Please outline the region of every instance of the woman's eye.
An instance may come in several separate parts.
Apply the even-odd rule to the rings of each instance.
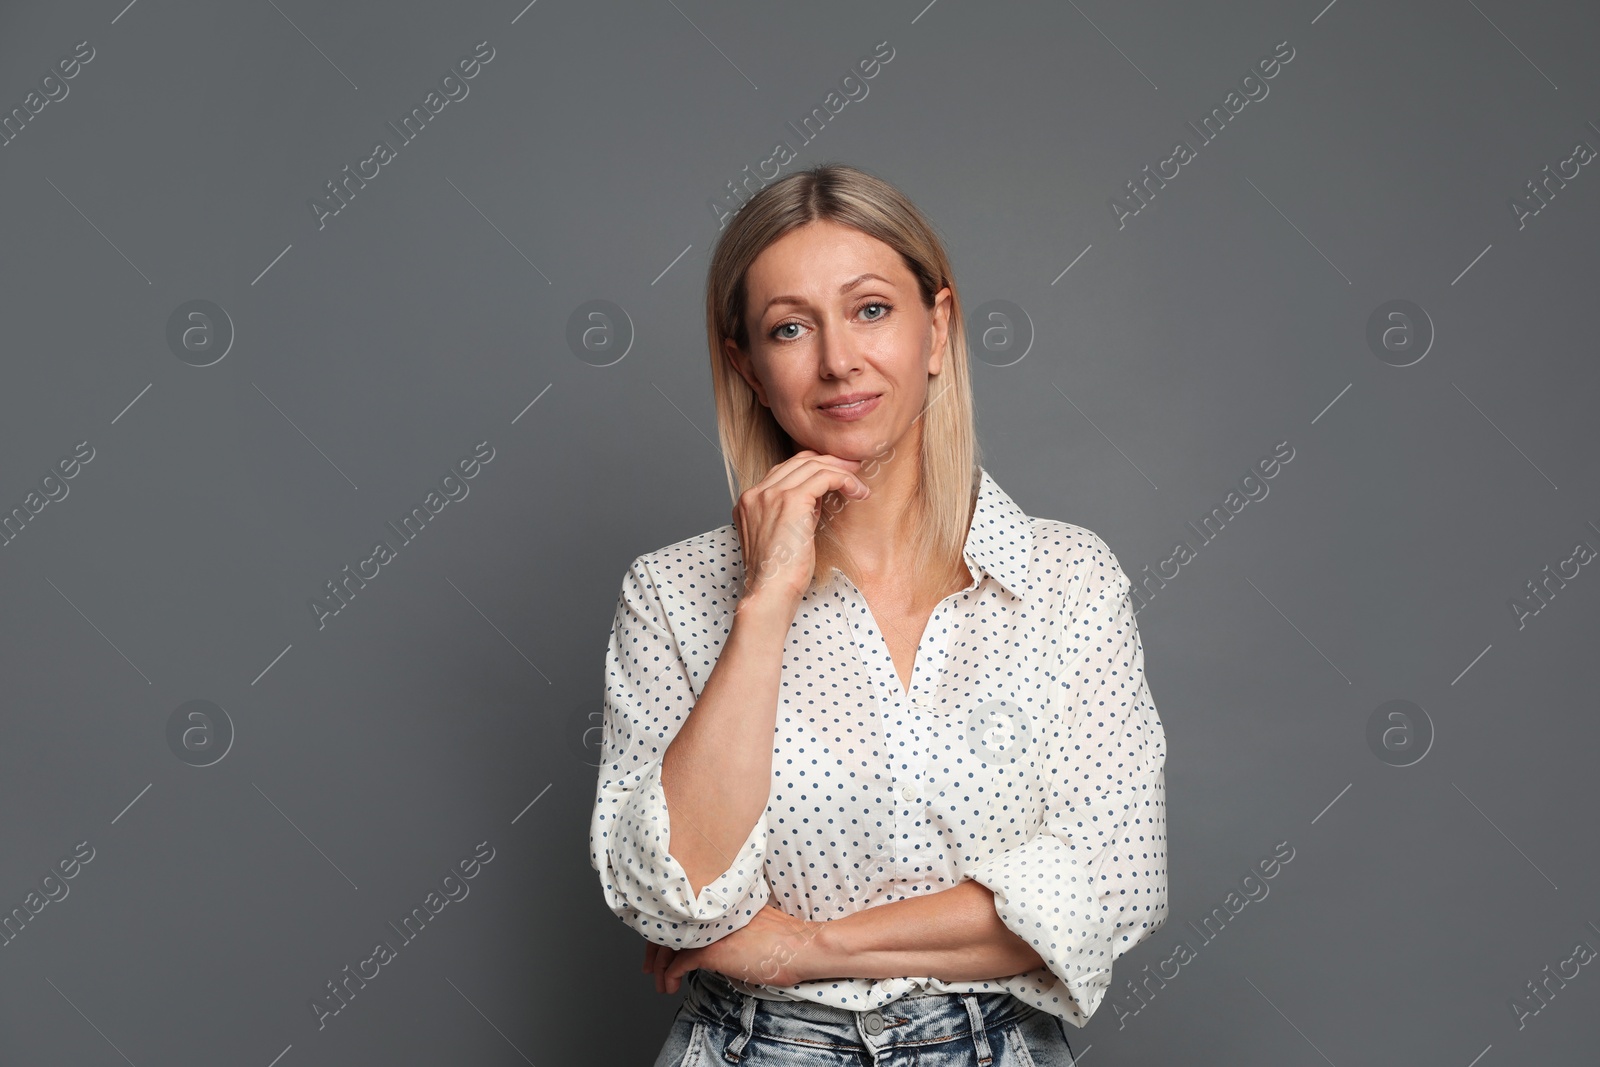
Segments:
[[[782,331],[791,329],[798,331],[803,328],[803,324],[796,322],[786,322],[776,326],[771,330],[770,335],[773,339],[780,341],[790,341],[798,339],[798,333],[783,333]],[[867,312],[872,308],[880,309],[877,314],[868,315],[864,321],[873,322],[882,321],[893,309],[893,305],[880,301],[873,301],[862,306],[858,314]]]

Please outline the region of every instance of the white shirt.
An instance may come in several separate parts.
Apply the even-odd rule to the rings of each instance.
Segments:
[[[611,910],[650,941],[680,949],[707,945],[747,924],[769,900],[794,916],[819,922],[974,879],[993,890],[998,917],[1042,956],[1045,968],[991,980],[824,978],[781,987],[734,981],[736,988],[765,999],[808,1000],[862,1012],[915,992],[1004,992],[1082,1027],[1110,985],[1113,961],[1161,927],[1167,916],[1164,732],[1148,686],[1126,576],[1105,542],[1091,531],[1061,520],[1028,517],[984,470],[963,556],[976,581],[939,602],[922,634],[907,692],[864,597],[840,569],[800,601],[783,653],[769,804],[726,870],[695,895],[681,863],[669,853],[669,818],[660,778],[662,756],[703,689],[729,632],[745,569],[737,529],[732,523],[635,558],[624,578],[607,650],[602,757],[590,832],[591,859]]]

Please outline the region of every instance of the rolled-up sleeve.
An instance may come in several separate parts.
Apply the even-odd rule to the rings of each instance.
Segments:
[[[1033,946],[1057,980],[1052,994],[1068,1002],[1066,1014],[1081,1026],[1096,1009],[1110,987],[1113,961],[1158,930],[1167,916],[1166,828],[1164,782],[1165,736],[1144,672],[1144,656],[1129,595],[1130,581],[1102,541],[1104,562],[1064,602],[1060,635],[1063,665],[1054,700],[1053,722],[1042,733],[1046,802],[1043,822],[1031,840],[987,859],[962,873],[993,890],[996,909],[1005,926]]]
[[[726,869],[696,894],[683,867],[670,853],[671,827],[661,780],[661,759],[694,705],[696,694],[646,558],[638,557],[624,577],[606,652],[602,755],[590,830],[591,864],[599,874],[606,902],[613,912],[650,941],[680,949],[706,946],[748,924],[772,894],[764,875],[767,828],[765,816],[760,817]]]

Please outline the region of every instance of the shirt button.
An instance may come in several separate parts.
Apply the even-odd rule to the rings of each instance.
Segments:
[[[908,801],[914,800],[916,796],[916,792],[912,785],[906,785],[901,788],[901,793],[904,799]]]
[[[868,1034],[875,1036],[881,1033],[884,1027],[884,1022],[882,1017],[877,1011],[873,1011],[866,1014],[863,1019],[863,1026]]]

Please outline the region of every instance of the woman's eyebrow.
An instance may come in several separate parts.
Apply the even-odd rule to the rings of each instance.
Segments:
[[[868,280],[876,280],[887,285],[894,285],[889,280],[869,271],[860,275],[842,284],[839,289],[840,296],[844,294]],[[804,306],[807,302],[802,297],[786,295],[772,298],[763,309],[763,313],[774,305],[781,304]]]

